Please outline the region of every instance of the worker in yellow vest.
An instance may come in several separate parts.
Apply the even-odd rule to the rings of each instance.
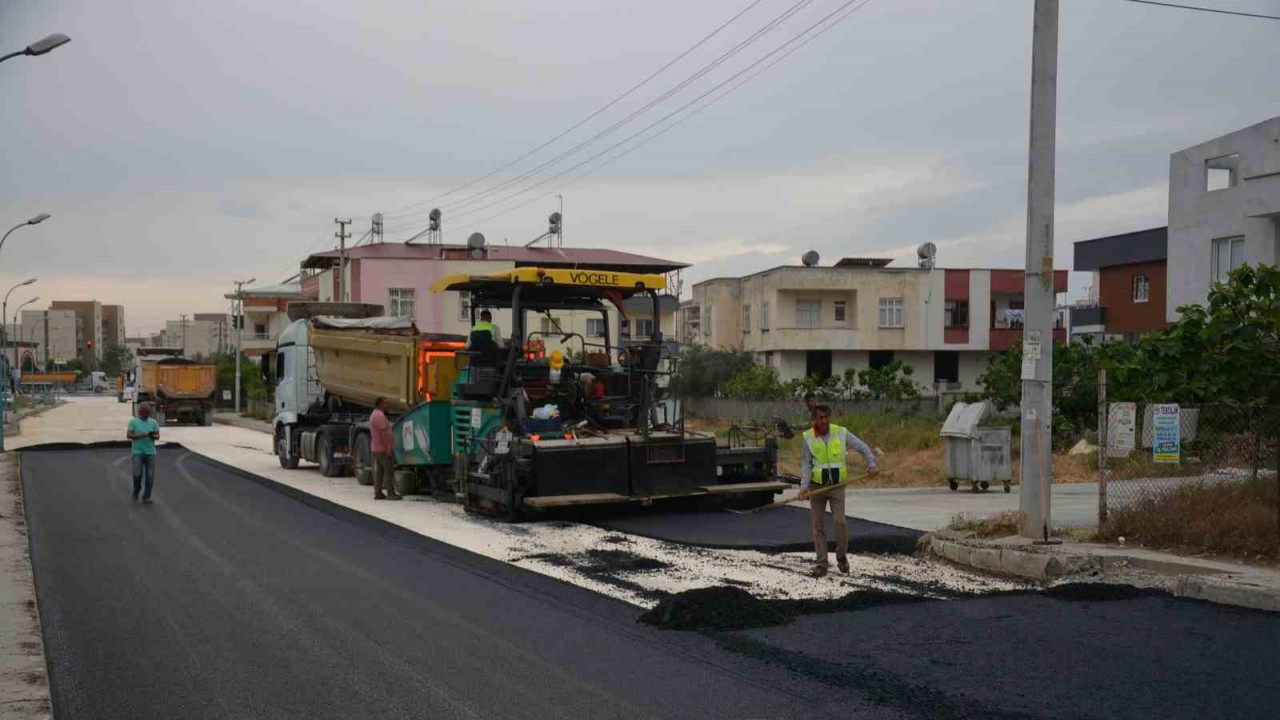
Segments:
[[[875,455],[867,444],[847,429],[830,423],[831,409],[825,405],[817,405],[813,413],[813,426],[803,433],[801,487],[802,496],[816,490],[848,480],[850,476],[846,454],[850,450],[855,450],[864,458],[870,475],[879,472]],[[816,564],[811,574],[816,578],[824,577],[829,569],[825,516],[829,504],[836,532],[836,548],[837,566],[842,573],[848,573],[848,527],[845,512],[845,489],[838,489],[810,499]]]

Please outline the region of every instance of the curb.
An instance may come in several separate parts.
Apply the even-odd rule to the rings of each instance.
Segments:
[[[3,717],[25,720],[48,720],[53,717],[52,678],[49,667],[34,571],[33,551],[22,479],[21,454],[11,452],[12,459],[4,459],[12,465],[8,470],[12,484],[13,514],[6,511],[3,530],[6,556],[15,552],[18,556],[0,577],[0,582],[6,585],[2,594],[6,602],[0,609],[6,616],[3,621],[4,656],[0,661],[0,705],[4,706]]]
[[[261,421],[248,420],[234,416],[222,415],[215,413],[213,420],[215,424],[225,425],[267,434],[271,434],[271,432],[260,427],[256,427],[255,424]]]
[[[1137,570],[1170,577],[1162,584],[1173,596],[1253,609],[1280,612],[1280,588],[1259,585],[1207,570],[1203,567],[1175,561],[1162,561],[1130,556],[1103,556],[1022,549],[971,541],[961,541],[930,535],[922,540],[921,549],[947,561],[1001,575],[1020,577],[1041,582],[1052,582],[1073,576],[1086,575],[1100,576],[1123,570]]]

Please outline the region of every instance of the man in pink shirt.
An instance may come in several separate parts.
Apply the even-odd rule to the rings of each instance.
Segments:
[[[379,397],[375,402],[375,408],[370,417],[371,439],[371,451],[373,466],[374,500],[401,500],[402,496],[396,494],[394,486],[394,470],[393,453],[394,441],[391,425],[386,415],[387,402],[385,398]]]

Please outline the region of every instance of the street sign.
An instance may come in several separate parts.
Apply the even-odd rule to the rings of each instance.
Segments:
[[[224,401],[228,401],[232,400],[232,390],[222,390],[222,398]]]
[[[1176,404],[1158,404],[1153,406],[1153,459],[1154,463],[1171,464],[1178,464],[1180,460],[1180,444],[1181,436],[1180,407]]]
[[[1135,448],[1136,428],[1136,403],[1117,402],[1111,404],[1107,421],[1107,457],[1129,457]]]

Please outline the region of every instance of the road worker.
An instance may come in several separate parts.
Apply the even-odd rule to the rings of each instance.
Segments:
[[[825,405],[816,405],[813,412],[813,426],[803,433],[802,452],[801,497],[848,480],[850,476],[846,454],[850,450],[857,451],[866,461],[868,474],[878,473],[877,463],[874,453],[866,443],[844,427],[830,423],[831,409]],[[845,512],[845,488],[838,488],[810,499],[815,551],[815,565],[811,574],[815,578],[826,576],[829,566],[825,521],[826,509],[829,504],[836,532],[836,554],[838,570],[848,574],[848,527]]]

